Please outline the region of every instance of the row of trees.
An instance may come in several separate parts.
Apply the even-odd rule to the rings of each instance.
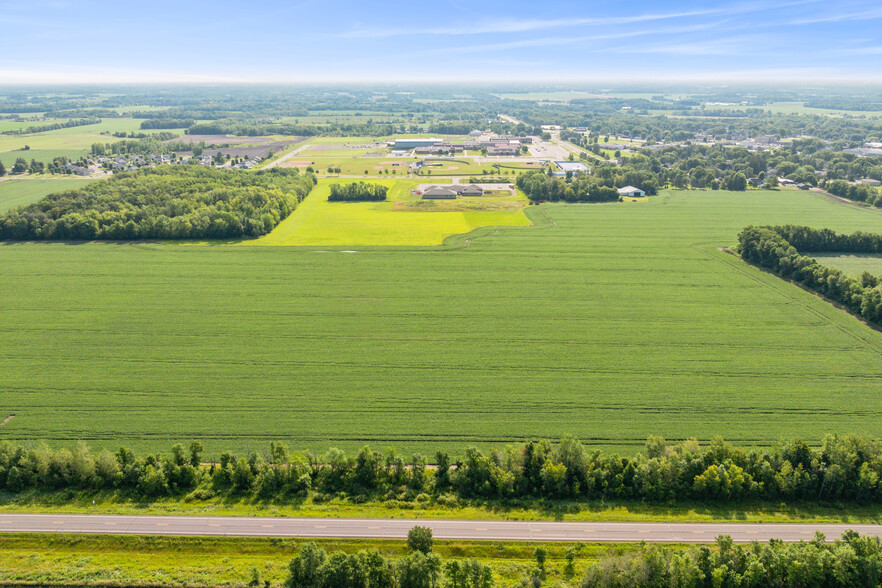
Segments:
[[[829,193],[855,201],[860,202],[865,202],[876,207],[882,208],[882,193],[874,187],[867,184],[850,184],[843,180],[834,180],[826,182],[825,189]]]
[[[375,549],[363,550],[357,553],[336,552],[330,555],[322,548],[311,542],[302,545],[297,555],[289,563],[290,575],[286,585],[292,588],[435,588],[491,588],[495,585],[490,567],[475,560],[452,560],[442,565],[442,560],[433,550],[432,532],[430,528],[416,526],[409,531],[407,541],[409,554],[394,561]]]
[[[331,184],[330,189],[329,201],[349,202],[368,201],[385,201],[387,195],[388,187],[380,184],[365,182],[360,182],[344,184]],[[339,167],[337,171],[339,174]]]
[[[554,445],[545,440],[488,452],[467,448],[463,459],[453,463],[445,452],[435,453],[436,468],[428,470],[426,457],[417,454],[407,459],[390,450],[384,454],[365,447],[354,457],[334,448],[322,456],[290,451],[281,443],[272,443],[268,454],[240,457],[224,452],[216,464],[200,466],[201,444],[192,443],[188,459],[181,445],[173,448],[171,457],[155,456],[137,457],[128,449],[94,454],[84,445],[72,449],[26,448],[6,443],[0,445],[0,489],[7,491],[116,488],[138,496],[150,497],[188,492],[196,489],[209,495],[247,495],[266,500],[313,492],[315,501],[332,495],[369,497],[379,500],[434,500],[453,505],[460,499],[562,498],[585,499],[620,498],[653,501],[695,501],[721,502],[744,499],[865,502],[882,500],[882,444],[879,440],[851,436],[845,437],[827,436],[816,449],[801,441],[782,443],[768,450],[746,450],[717,439],[704,448],[693,440],[670,446],[662,438],[649,437],[645,453],[634,456],[605,455],[585,447],[573,437]]]
[[[879,278],[865,272],[861,278],[854,278],[837,269],[822,265],[815,259],[803,254],[799,251],[833,251],[867,253],[882,253],[882,235],[859,233],[848,235],[840,235],[828,230],[818,230],[802,226],[761,227],[749,226],[739,234],[739,252],[743,259],[768,269],[780,276],[798,283],[841,305],[850,312],[878,325],[882,325],[882,286]]]
[[[70,119],[64,122],[51,123],[40,125],[35,125],[20,129],[6,130],[1,133],[5,135],[19,135],[39,133],[74,127],[98,124],[102,122],[100,118],[86,118],[82,119]]]
[[[641,544],[637,550],[603,557],[588,569],[582,583],[583,588],[617,588],[627,586],[665,586],[681,588],[722,587],[762,588],[769,587],[792,588],[813,587],[859,587],[876,588],[882,581],[882,541],[877,537],[863,537],[853,531],[846,531],[840,540],[828,544],[824,535],[818,532],[812,541],[787,544],[779,540],[772,540],[767,544],[736,545],[729,536],[717,536],[716,550],[706,547],[676,548]]]
[[[272,169],[255,173],[190,166],[154,168],[119,174],[110,179],[90,184],[82,188],[51,194],[36,203],[0,215],[0,240],[81,240],[186,239],[255,237],[268,233],[289,215],[316,183],[311,174],[301,175],[295,170]]]
[[[570,177],[569,181],[551,177],[540,171],[533,171],[528,173],[520,175],[517,180],[517,186],[533,201],[595,202],[609,202],[616,201],[620,198],[617,189],[597,183],[594,179],[582,174]]]

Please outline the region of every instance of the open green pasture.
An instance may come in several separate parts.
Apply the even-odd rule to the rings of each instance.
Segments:
[[[120,118],[118,119],[103,119],[99,124],[72,127],[25,135],[0,135],[0,151],[6,151],[18,148],[22,145],[27,144],[33,149],[55,149],[88,148],[95,142],[111,142],[120,140],[110,135],[101,135],[104,133],[140,131],[141,120],[137,119]],[[50,124],[52,120],[32,124]],[[59,123],[68,119],[59,119]]]
[[[875,276],[882,276],[882,255],[877,254],[825,253],[813,252],[809,255],[818,260],[821,264],[839,269],[849,275],[858,277],[866,271]]]
[[[86,149],[31,149],[27,150],[20,150],[0,152],[0,162],[1,160],[9,171],[18,158],[24,158],[29,164],[32,159],[46,163],[52,162],[54,158],[65,156],[72,160],[78,160],[82,155],[87,155],[90,151]]]
[[[739,110],[758,109],[771,112],[775,114],[809,114],[838,117],[846,115],[854,117],[870,117],[874,118],[882,116],[882,111],[852,111],[822,108],[809,107],[805,106],[803,102],[774,102],[767,104],[754,106],[736,104],[730,105],[707,105],[706,108],[710,110]]]
[[[882,214],[805,192],[668,191],[643,203],[528,206],[535,227],[488,227],[439,247],[200,247],[157,244],[39,243],[0,245],[0,358],[0,415],[15,416],[0,426],[0,440],[69,444],[84,439],[97,446],[159,450],[179,441],[202,439],[209,454],[266,448],[272,439],[319,451],[334,445],[352,451],[365,444],[433,455],[439,449],[461,455],[470,443],[485,447],[529,439],[575,435],[599,449],[638,451],[648,434],[707,440],[718,434],[740,444],[768,445],[784,435],[814,441],[831,432],[882,435],[879,376],[882,365],[882,334],[811,294],[717,249],[735,244],[738,232],[748,224],[803,224],[841,231],[880,231]]]
[[[33,203],[51,193],[81,187],[94,180],[66,177],[49,177],[37,179],[12,179],[0,180],[0,213],[12,208]]]

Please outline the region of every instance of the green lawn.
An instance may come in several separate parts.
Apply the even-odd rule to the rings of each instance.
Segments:
[[[49,177],[36,179],[26,178],[0,179],[0,213],[12,208],[32,203],[51,193],[83,186],[94,180],[65,177]]]
[[[870,273],[875,276],[882,276],[882,255],[878,254],[853,254],[821,253],[813,252],[809,255],[824,265],[836,268],[852,276],[858,277],[865,271]]]
[[[0,413],[16,416],[0,428],[0,440],[70,443],[82,438],[97,446],[163,450],[174,442],[200,438],[210,454],[267,447],[270,440],[284,440],[294,447],[324,450],[333,445],[352,451],[366,443],[433,455],[439,448],[461,456],[467,445],[497,446],[530,438],[576,435],[599,450],[637,451],[649,434],[707,440],[718,434],[741,445],[766,445],[786,435],[815,441],[828,432],[882,435],[878,389],[882,334],[812,295],[717,249],[735,244],[738,232],[748,224],[804,224],[841,231],[879,231],[880,211],[844,205],[821,195],[796,191],[731,193],[669,191],[646,202],[527,207],[536,226],[487,228],[449,248],[354,248],[354,254],[325,247],[203,247],[150,244],[9,244],[0,246],[1,330]],[[342,243],[350,227],[339,225]]]

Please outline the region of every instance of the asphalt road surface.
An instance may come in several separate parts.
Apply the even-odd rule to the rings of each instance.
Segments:
[[[812,524],[677,523],[571,522],[439,520],[228,517],[32,514],[0,514],[0,533],[74,533],[196,536],[351,538],[379,538],[398,539],[406,537],[408,530],[416,525],[431,527],[436,539],[477,540],[618,542],[677,542],[694,543],[713,542],[717,535],[728,534],[737,542],[764,541],[774,538],[790,541],[812,540],[816,530],[824,533],[829,541],[839,538],[844,530],[852,529],[864,535],[882,536],[882,525]]]

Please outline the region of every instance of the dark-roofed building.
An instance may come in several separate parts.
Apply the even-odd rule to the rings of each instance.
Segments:
[[[455,199],[457,196],[457,192],[450,188],[438,186],[431,186],[423,192],[422,197],[424,199]]]

